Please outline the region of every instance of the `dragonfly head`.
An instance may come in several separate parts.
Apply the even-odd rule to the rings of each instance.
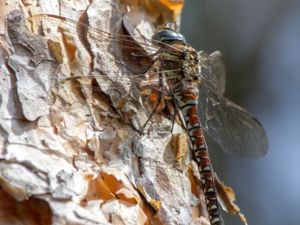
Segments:
[[[175,31],[174,25],[171,23],[170,23],[166,25],[161,29],[153,35],[152,40],[156,42],[172,43],[173,42],[186,43],[186,41],[183,35]]]

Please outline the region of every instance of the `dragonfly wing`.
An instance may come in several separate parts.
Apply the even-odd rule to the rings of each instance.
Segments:
[[[201,72],[201,78],[205,79],[207,83],[208,84],[218,93],[222,96],[225,91],[225,87],[226,73],[225,66],[222,59],[222,55],[221,52],[217,51],[214,52],[209,55],[206,53],[202,51],[201,50],[198,54],[200,60]]]
[[[241,107],[235,104],[214,91],[210,86],[203,81],[200,86],[199,98],[199,111],[204,130],[208,133],[211,138],[216,141],[225,152],[231,154],[242,157],[253,158],[258,158],[264,156],[268,150],[268,142],[266,134],[260,122],[251,114]]]

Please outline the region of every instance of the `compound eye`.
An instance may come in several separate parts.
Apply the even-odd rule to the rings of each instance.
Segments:
[[[157,32],[157,33],[153,35],[152,40],[156,41],[165,42],[181,42],[185,43],[186,41],[183,35],[174,31],[175,30],[168,29],[164,29]]]

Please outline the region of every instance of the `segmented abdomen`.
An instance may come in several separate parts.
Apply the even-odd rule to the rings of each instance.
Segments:
[[[192,144],[193,157],[197,164],[199,169],[203,191],[205,196],[207,209],[209,214],[211,225],[223,225],[224,223],[221,215],[221,211],[217,200],[217,196],[216,189],[214,181],[212,165],[211,164],[207,146],[204,135],[197,109],[198,99],[198,90],[191,85],[193,84],[182,84],[180,88],[179,88],[174,92],[177,105],[181,112],[184,118],[186,124],[186,128]]]

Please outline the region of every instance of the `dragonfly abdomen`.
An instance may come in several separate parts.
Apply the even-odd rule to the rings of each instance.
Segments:
[[[224,223],[221,215],[221,211],[217,199],[217,194],[213,175],[213,171],[206,142],[204,136],[203,130],[201,124],[200,118],[198,114],[197,106],[198,102],[198,90],[189,84],[183,83],[180,88],[176,89],[174,94],[177,106],[180,110],[185,121],[186,128],[191,141],[194,160],[196,161],[200,174],[201,181],[203,190],[205,196],[207,208],[209,215],[210,221],[212,225],[223,225]]]

